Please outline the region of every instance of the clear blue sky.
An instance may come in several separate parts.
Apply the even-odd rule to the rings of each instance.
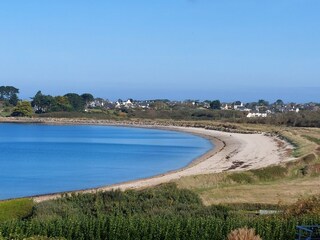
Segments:
[[[97,96],[110,99],[123,98],[146,99],[150,98],[189,99],[211,99],[252,101],[261,98],[271,101],[281,98],[287,101],[320,101],[320,0],[312,0],[150,0],[2,0],[0,4],[0,85],[13,85],[20,89],[20,97],[27,98],[33,96],[40,89],[46,94],[56,95],[71,92],[90,92]]]

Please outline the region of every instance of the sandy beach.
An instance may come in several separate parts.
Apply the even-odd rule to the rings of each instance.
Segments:
[[[211,140],[216,147],[194,161],[186,167],[179,170],[166,173],[146,179],[142,179],[93,189],[77,191],[75,192],[90,193],[88,192],[105,191],[115,189],[123,190],[144,188],[157,185],[175,180],[185,176],[223,172],[224,171],[240,171],[265,167],[270,165],[277,164],[291,160],[288,155],[288,151],[293,148],[292,146],[276,137],[272,137],[261,133],[247,134],[224,132],[213,130],[209,130],[201,128],[185,127],[159,126],[135,126],[138,127],[144,127],[163,128],[168,130],[181,131],[201,136]],[[61,193],[33,197],[35,202],[39,202],[57,198],[61,196]]]

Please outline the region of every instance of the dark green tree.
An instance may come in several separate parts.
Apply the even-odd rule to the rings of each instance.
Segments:
[[[83,111],[85,107],[85,102],[81,96],[75,93],[69,93],[65,95],[64,96],[68,98],[68,100],[70,103],[72,107],[72,110],[77,111]]]
[[[213,109],[221,109],[221,102],[218,100],[213,100],[215,101],[211,101],[210,104],[210,108]]]
[[[10,104],[14,106],[16,106],[17,105],[19,100],[17,94],[14,94],[10,97],[9,102]]]
[[[94,101],[94,98],[92,94],[88,93],[85,93],[81,95],[82,98],[86,104],[90,103],[90,102]]]
[[[5,101],[11,104],[16,105],[18,101],[18,97],[19,89],[16,88],[12,86],[0,86],[0,100]]]
[[[269,102],[262,99],[261,99],[258,101],[258,105],[261,106],[269,106]]]
[[[245,107],[251,109],[255,109],[256,107],[257,105],[258,107],[258,103],[256,102],[249,102],[251,103],[247,103],[246,102]]]
[[[12,113],[11,116],[27,117],[31,117],[33,113],[33,110],[31,105],[30,102],[26,101],[20,101],[22,102],[18,102],[17,106],[14,108]]]
[[[56,105],[56,101],[55,100],[52,96],[48,95],[44,95],[41,91],[38,91],[34,97],[31,99],[33,99],[31,103],[32,107],[34,107],[36,112],[37,113],[41,113],[48,112],[52,111],[52,108]]]
[[[55,101],[55,105],[51,108],[51,111],[72,111],[72,107],[67,97],[63,96],[58,96],[54,97]]]
[[[275,103],[275,105],[281,106],[285,104],[284,103],[281,99],[278,99]]]

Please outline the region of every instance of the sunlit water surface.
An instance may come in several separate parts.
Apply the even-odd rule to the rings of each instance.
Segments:
[[[189,134],[171,131],[139,128],[100,126],[59,126],[28,124],[0,124],[0,199],[4,199],[66,191],[97,187],[142,178],[148,177],[184,167],[192,161],[212,148],[211,142],[206,139]]]

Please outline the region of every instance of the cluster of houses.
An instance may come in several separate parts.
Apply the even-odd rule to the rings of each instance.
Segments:
[[[95,101],[90,102],[87,107],[90,108],[95,108],[114,109],[120,109],[124,108],[129,109],[133,109],[137,108],[142,109],[149,109],[150,107],[150,103],[152,103],[152,101],[134,101],[133,99],[129,99],[125,101],[122,101],[120,98],[118,101],[114,101],[114,102],[100,98],[97,98],[93,100]]]
[[[220,109],[229,110],[233,110],[247,112],[247,116],[248,118],[261,117],[266,117],[270,114],[276,113],[279,112],[299,112],[301,107],[303,107],[299,104],[270,104],[272,105],[266,104],[261,105],[259,104],[253,103],[245,104],[242,102],[237,102],[235,103],[227,104],[229,103],[222,104],[222,108]]]
[[[165,109],[184,109],[188,108],[199,109],[211,109],[212,107],[211,101],[196,101],[192,100],[178,101],[171,101],[166,99],[152,100],[138,100],[128,99],[124,101],[120,99],[116,101],[111,101],[100,98],[96,98],[96,99],[88,104],[87,108],[120,109],[139,109],[143,110],[150,109],[158,110]],[[270,114],[278,113],[291,112],[297,112],[297,113],[301,110],[317,111],[320,110],[320,105],[316,103],[307,103],[303,104],[291,103],[284,103],[280,100],[274,103],[270,104],[268,102],[261,100],[257,101],[259,102],[244,103],[240,101],[236,101],[231,103],[220,103],[220,107],[217,109],[226,110],[230,110],[247,112],[247,118],[260,117],[266,117]]]

